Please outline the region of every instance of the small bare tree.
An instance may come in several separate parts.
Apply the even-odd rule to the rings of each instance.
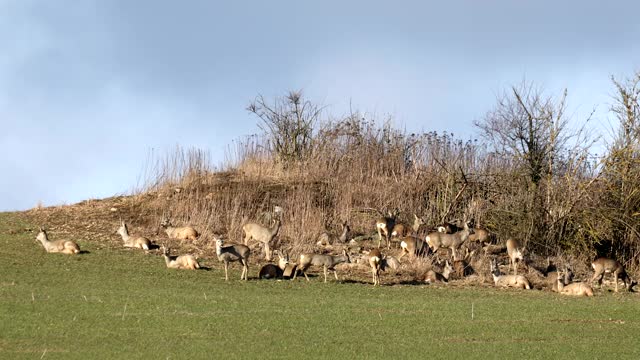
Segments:
[[[314,127],[322,111],[322,107],[305,100],[301,91],[290,91],[286,96],[277,98],[270,104],[262,95],[258,95],[254,101],[247,107],[248,111],[259,117],[263,121],[257,125],[268,138],[270,147],[275,159],[285,164],[305,159],[310,152],[313,138]]]

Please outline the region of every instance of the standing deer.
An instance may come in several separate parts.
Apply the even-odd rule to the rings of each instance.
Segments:
[[[474,228],[474,234],[469,235],[469,241],[472,242],[477,242],[483,245],[487,243],[491,242],[491,240],[492,234],[487,231],[487,230],[480,228]]]
[[[283,277],[284,271],[289,263],[289,257],[286,253],[284,254],[278,253],[279,260],[277,265],[273,264],[267,264],[262,267],[259,273],[259,279],[274,279]]]
[[[411,227],[404,223],[396,223],[393,228],[391,235],[391,237],[397,237],[401,238],[406,236],[410,233],[417,234],[419,230],[421,225],[425,223],[423,219],[414,214],[414,221]]]
[[[447,248],[451,249],[453,255],[460,246],[468,239],[469,235],[473,234],[474,232],[473,228],[465,221],[463,227],[463,229],[452,234],[450,234],[439,232],[433,232],[426,236],[426,241],[427,243],[434,253],[440,248]]]
[[[173,227],[170,220],[168,218],[164,218],[160,224],[164,229],[169,238],[183,240],[196,240],[199,234],[194,228],[190,226],[180,227]]]
[[[224,240],[220,238],[215,237],[216,249],[216,254],[220,262],[224,262],[225,276],[225,281],[228,281],[228,267],[230,262],[240,262],[243,266],[243,270],[241,274],[241,280],[248,280],[248,264],[250,253],[249,247],[241,244],[236,244],[223,247]]]
[[[143,237],[132,237],[129,235],[128,228],[125,222],[121,220],[121,226],[118,228],[117,233],[120,234],[124,243],[124,247],[131,248],[138,248],[146,250],[150,250],[151,242],[147,238]]]
[[[372,249],[369,254],[369,264],[372,269],[373,279],[373,286],[380,285],[380,275],[381,265],[383,257],[379,249]]]
[[[190,255],[170,256],[170,249],[162,245],[161,250],[163,254],[167,268],[180,269],[195,270],[200,268],[199,264],[194,256]]]
[[[558,292],[564,295],[583,296],[594,296],[593,289],[589,285],[581,282],[577,282],[566,284],[564,280],[565,276],[562,272],[557,272],[557,278],[556,285]]]
[[[605,274],[609,273],[613,274],[615,286],[615,292],[618,292],[618,279],[621,279],[624,283],[627,291],[632,291],[633,286],[637,284],[637,282],[630,278],[621,263],[612,259],[602,257],[597,259],[592,263],[592,267],[594,270],[594,275],[591,280],[591,284],[596,278],[600,287],[602,287],[602,281]]]
[[[244,240],[244,245],[248,245],[249,240],[253,239],[263,244],[265,253],[265,257],[267,261],[271,261],[272,255],[270,247],[273,242],[273,240],[278,233],[281,227],[281,223],[280,219],[274,219],[272,227],[269,228],[257,223],[253,222],[246,223],[242,228],[245,235]]]
[[[376,221],[376,228],[379,236],[378,248],[382,247],[381,246],[382,238],[382,234],[384,233],[388,250],[390,247],[390,239],[392,231],[394,228],[398,214],[398,210],[397,209],[393,212],[388,212],[387,216],[383,216],[379,217]]]
[[[442,282],[447,283],[452,272],[453,268],[449,262],[445,260],[445,265],[443,270],[441,273],[436,271],[432,269],[427,272],[424,277],[424,283],[431,284],[437,282]]]
[[[337,264],[344,263],[351,263],[350,258],[346,250],[343,250],[342,255],[337,256],[316,254],[312,253],[301,254],[298,263],[298,269],[305,277],[307,281],[310,281],[305,271],[311,266],[322,266],[324,271],[324,282],[327,283],[327,271],[332,270],[337,281],[338,279],[337,272],[334,268]],[[297,274],[296,272],[292,280],[296,280]]]
[[[523,262],[523,257],[522,250],[519,245],[518,241],[510,238],[506,242],[507,253],[508,253],[510,263],[509,266],[509,270],[511,270],[512,265],[514,270],[514,275],[517,275],[517,266],[518,260]]]
[[[39,232],[35,238],[36,242],[40,242],[43,246],[47,253],[56,253],[73,254],[77,254],[80,252],[80,248],[76,242],[69,240],[63,240],[49,241],[47,234],[43,227],[40,227]]]
[[[518,288],[531,289],[530,283],[524,276],[520,275],[501,275],[500,271],[498,267],[495,259],[492,259],[490,264],[491,268],[491,271],[495,286],[508,287],[514,287]]]
[[[428,249],[428,245],[421,239],[414,237],[409,237],[409,236],[402,239],[400,243],[401,250],[401,254],[398,260],[402,259],[402,257],[409,253],[412,256],[421,256],[426,254]]]

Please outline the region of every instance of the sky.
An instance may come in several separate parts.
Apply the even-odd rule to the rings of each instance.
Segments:
[[[0,0],[0,210],[24,210],[40,204],[48,206],[129,193],[137,186],[150,152],[161,153],[177,147],[205,149],[215,163],[222,163],[233,141],[258,132],[257,121],[245,108],[259,93],[270,99],[301,88],[309,101],[326,106],[327,112],[337,117],[347,114],[351,107],[380,118],[391,116],[396,126],[409,131],[449,131],[464,139],[478,137],[472,121],[482,118],[495,104],[497,93],[524,80],[534,82],[552,96],[568,89],[568,108],[573,121],[578,127],[595,107],[596,113],[590,124],[597,133],[610,131],[612,121],[608,111],[613,93],[610,76],[627,77],[640,69],[640,20],[640,1],[560,1],[464,0],[442,2],[428,1],[325,1],[83,0]]]

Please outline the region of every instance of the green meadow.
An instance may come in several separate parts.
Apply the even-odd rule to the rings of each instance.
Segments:
[[[498,290],[490,287],[403,285],[373,287],[360,281],[322,282],[321,277],[313,277],[309,283],[300,277],[295,282],[256,280],[258,268],[251,267],[249,282],[239,282],[240,267],[233,263],[229,282],[224,282],[224,272],[215,258],[201,261],[209,270],[185,271],[167,269],[159,254],[103,246],[99,243],[78,241],[85,253],[75,256],[45,253],[41,245],[34,241],[35,232],[14,231],[36,226],[22,222],[17,214],[3,213],[0,217],[0,359],[121,359],[310,358],[459,358],[476,359],[499,358],[593,358],[640,359],[640,303],[638,294],[599,292],[595,298],[571,298],[541,291]],[[381,279],[390,284],[388,275]]]

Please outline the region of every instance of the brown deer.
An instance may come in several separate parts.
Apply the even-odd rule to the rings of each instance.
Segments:
[[[432,269],[427,272],[424,276],[424,283],[431,284],[436,282],[440,282],[447,283],[453,270],[453,268],[449,262],[445,260],[445,265],[442,272],[437,272]]]
[[[200,268],[199,264],[194,256],[190,255],[170,256],[170,249],[163,245],[161,248],[165,261],[167,268],[180,269],[195,270]]]
[[[421,226],[425,223],[423,218],[419,217],[414,213],[414,221],[410,228],[408,224],[402,223],[396,223],[392,230],[391,237],[400,238],[404,237],[410,234],[414,234],[414,235],[418,233]]]
[[[121,220],[121,226],[118,228],[117,233],[120,234],[124,243],[124,247],[131,248],[138,248],[146,250],[150,250],[151,243],[148,238],[142,237],[132,237],[129,235],[128,228],[125,222]]]
[[[481,228],[474,228],[474,233],[470,235],[468,240],[471,242],[477,242],[483,245],[491,242],[492,234],[486,230]]]
[[[565,285],[565,276],[563,272],[558,272],[557,277],[556,286],[559,293],[564,295],[583,296],[594,296],[593,290],[590,285],[580,282],[576,282],[570,283]]]
[[[509,264],[509,270],[511,270],[512,265],[514,270],[514,275],[517,275],[517,267],[518,261],[523,261],[523,257],[522,250],[519,245],[518,241],[510,238],[506,242],[507,253],[508,253],[510,263]]]
[[[427,243],[434,253],[440,248],[447,248],[451,249],[453,255],[456,251],[468,238],[472,234],[474,233],[473,227],[472,229],[466,221],[464,221],[463,229],[452,234],[450,234],[439,232],[433,232],[426,236],[426,241]]]
[[[597,259],[592,263],[592,267],[594,270],[594,275],[591,280],[591,283],[597,279],[599,286],[602,287],[602,281],[605,274],[609,273],[613,274],[613,277],[615,285],[615,292],[618,292],[618,279],[621,279],[624,283],[627,291],[632,291],[633,286],[637,284],[637,282],[630,278],[621,263],[612,259],[602,257]]]
[[[242,228],[245,235],[244,240],[244,246],[248,245],[249,240],[255,240],[264,245],[265,259],[270,262],[272,258],[272,253],[270,248],[281,227],[281,223],[280,219],[274,219],[271,227],[267,227],[255,222],[246,223]]]
[[[244,266],[241,274],[241,280],[248,280],[248,263],[250,254],[250,250],[247,246],[240,244],[236,244],[227,246],[223,246],[224,240],[218,237],[214,237],[216,245],[216,254],[220,262],[224,262],[225,276],[225,281],[228,281],[228,267],[230,262],[239,262]]]
[[[492,259],[490,264],[491,268],[491,271],[495,286],[508,287],[512,287],[524,289],[531,289],[530,283],[524,276],[520,275],[502,275],[498,267],[495,259]]]
[[[171,222],[168,218],[164,218],[160,224],[164,229],[169,238],[183,240],[196,240],[199,234],[194,228],[190,226],[180,227],[176,227],[172,226]]]
[[[398,212],[397,208],[394,212],[388,212],[387,216],[382,216],[377,219],[375,224],[377,229],[379,242],[378,243],[378,248],[382,247],[381,246],[382,238],[382,234],[384,233],[388,250],[390,247],[390,240],[391,234],[395,226],[397,220]]]
[[[307,281],[310,281],[305,271],[311,266],[322,266],[324,271],[324,282],[327,283],[327,271],[332,270],[337,281],[338,280],[337,271],[333,268],[340,263],[351,263],[350,258],[346,250],[343,250],[342,255],[335,256],[310,253],[301,254],[298,263],[298,269],[305,277]],[[297,276],[297,271],[294,275],[292,280],[295,280]]]
[[[401,250],[401,254],[398,260],[401,260],[405,255],[409,254],[413,257],[414,256],[422,256],[426,254],[428,250],[428,245],[421,239],[415,237],[407,236],[401,240],[400,244]]]
[[[373,279],[373,286],[380,285],[380,275],[381,265],[383,257],[379,249],[372,249],[369,254],[369,264],[372,269]]]
[[[283,278],[284,271],[289,263],[289,257],[286,253],[282,254],[283,253],[278,253],[279,260],[277,265],[275,264],[267,264],[262,267],[259,273],[259,279],[274,279]]]
[[[79,254],[80,253],[80,249],[77,243],[73,241],[69,240],[63,240],[49,241],[47,234],[43,227],[40,227],[39,232],[35,238],[36,242],[40,242],[43,246],[47,253]]]

